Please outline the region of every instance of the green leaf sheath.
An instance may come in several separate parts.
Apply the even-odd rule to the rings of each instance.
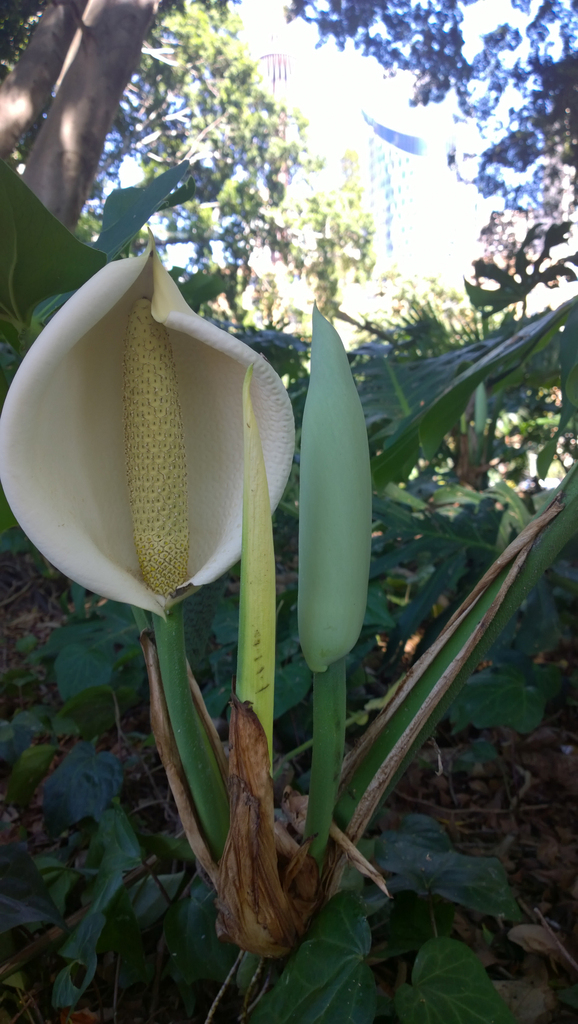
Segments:
[[[346,706],[346,658],[344,657],[329,666],[325,672],[314,674],[313,693],[313,749],[311,778],[305,836],[316,836],[311,845],[310,851],[321,868],[326,848],[336,800],[344,749]]]
[[[562,511],[550,523],[536,541],[526,561],[489,626],[446,693],[411,746],[403,762],[387,789],[388,794],[417,751],[423,744],[476,667],[547,568],[552,564],[560,551],[578,529],[578,472],[576,464],[565,478],[558,497],[564,504]],[[345,791],[341,794],[335,810],[335,819],[340,828],[346,828],[364,792],[377,772],[412,721],[415,715],[438,680],[460,651],[495,599],[511,567],[507,565],[475,605],[465,619],[416,684],[378,738]]]
[[[168,611],[166,619],[154,615],[155,635],[164,693],[173,732],[183,767],[204,834],[214,858],[218,860],[222,853],[229,826],[228,800],[223,780],[207,735],[194,707],[188,681],[185,651],[182,604],[178,603]]]

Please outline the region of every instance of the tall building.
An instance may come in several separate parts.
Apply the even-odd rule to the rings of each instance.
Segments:
[[[479,234],[493,207],[478,192],[472,182],[476,172],[477,160],[474,154],[478,139],[472,135],[472,126],[456,122],[451,101],[417,108],[411,105],[412,79],[400,74],[380,83],[367,103],[372,113],[362,113],[367,126],[369,153],[369,205],[376,224],[375,247],[379,263],[395,264],[410,277],[417,273],[442,277],[446,283],[458,286],[469,272],[472,260],[480,255]]]
[[[372,130],[369,141],[369,199],[376,226],[376,248],[380,255],[398,260],[412,253],[419,241],[420,218],[419,211],[419,197],[422,190],[427,145],[421,137],[404,134],[379,123],[363,111],[363,117]]]

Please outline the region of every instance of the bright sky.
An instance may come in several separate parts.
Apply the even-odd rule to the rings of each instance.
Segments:
[[[341,180],[341,158],[347,148],[359,153],[364,184],[368,188],[369,129],[362,117],[362,109],[388,127],[426,138],[431,166],[430,186],[439,218],[444,216],[442,208],[451,203],[456,181],[447,171],[446,154],[449,140],[457,141],[458,151],[481,152],[485,145],[474,124],[456,126],[452,115],[457,112],[456,99],[450,96],[441,104],[431,104],[426,107],[410,108],[411,75],[399,75],[394,79],[384,79],[384,71],[374,58],[361,56],[350,41],[341,52],[331,39],[318,48],[317,28],[297,18],[287,26],[283,16],[284,0],[243,0],[235,6],[244,23],[244,36],[253,57],[258,59],[268,52],[284,52],[294,57],[287,104],[298,107],[309,121],[309,140],[311,151],[325,158],[327,168],[319,184],[323,190],[338,187]],[[479,0],[465,9],[467,55],[470,59],[479,48],[479,37],[507,18],[511,25],[515,18],[526,20],[502,0]],[[464,221],[460,244],[453,247],[458,277],[462,274],[473,257],[479,229],[488,219],[492,208],[500,208],[500,201],[483,202],[472,187],[466,200],[472,212]],[[470,165],[467,172],[475,173],[475,167]]]

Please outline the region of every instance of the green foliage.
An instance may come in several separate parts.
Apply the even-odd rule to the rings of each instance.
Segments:
[[[441,937],[428,940],[418,954],[412,972],[412,985],[402,984],[395,994],[395,1007],[402,1024],[514,1024],[515,1019],[493,987],[477,957],[467,946],[450,938]]]
[[[70,961],[59,973],[55,980],[52,996],[52,1002],[55,1007],[73,1007],[87,989],[95,974],[97,965],[96,944],[105,924],[105,918],[103,913],[89,913],[60,949],[60,955]],[[83,980],[76,986],[74,978],[78,973]]]
[[[115,756],[106,751],[97,753],[92,743],[82,741],[77,743],[45,783],[43,810],[48,831],[56,837],[66,829],[89,816],[99,821],[112,798],[117,795],[122,785],[123,775],[121,764]]]
[[[527,295],[540,283],[553,287],[563,278],[571,282],[577,280],[576,273],[568,264],[578,265],[578,253],[554,262],[550,254],[551,249],[567,241],[571,227],[571,222],[551,225],[545,232],[541,224],[533,225],[513,257],[513,274],[491,260],[478,259],[473,264],[476,285],[472,285],[467,280],[463,281],[473,307],[482,311],[482,316],[486,318],[512,305],[521,303],[525,312]],[[531,260],[527,252],[543,234],[542,248],[535,260]],[[479,281],[485,279],[498,284],[498,289],[490,289],[480,286]]]
[[[342,892],[333,898],[317,917],[300,948],[291,956],[274,990],[263,998],[251,1018],[251,1024],[265,1024],[273,1019],[279,1024],[369,1024],[374,1018],[376,1002],[373,975],[364,960],[370,949],[370,931],[359,900],[350,893]]]
[[[41,744],[30,747],[22,753],[12,768],[7,793],[8,802],[14,802],[26,806],[30,801],[38,785],[46,775],[57,751],[58,747],[51,744]]]
[[[444,437],[455,425],[465,410],[477,386],[483,381],[500,381],[501,385],[519,380],[519,364],[550,343],[574,305],[572,301],[555,311],[525,325],[512,338],[510,330],[502,331],[484,340],[434,358],[403,365],[391,359],[388,352],[367,354],[362,347],[354,365],[360,384],[360,391],[367,418],[373,425],[371,439],[374,443],[386,438],[382,451],[373,458],[372,467],[375,486],[381,491],[389,482],[407,478],[417,461],[421,444],[426,459],[433,459]],[[380,420],[382,424],[378,433],[374,427]]]
[[[34,307],[42,300],[55,293],[78,288],[107,262],[104,254],[81,243],[49,212],[24,183],[4,162],[0,160],[0,231],[3,240],[0,264],[0,318],[9,319],[20,331],[29,325]]]
[[[164,920],[164,935],[173,962],[176,966],[179,974],[188,985],[200,979],[212,979],[219,982],[223,982],[237,958],[238,950],[234,946],[220,943],[217,938],[215,927],[217,915],[214,899],[214,893],[197,878],[194,882],[189,896],[176,902],[169,908]]]
[[[41,875],[29,854],[24,843],[9,843],[0,847],[0,933],[16,926],[34,922],[47,921],[60,926],[64,924],[61,915],[50,896]]]
[[[528,733],[537,728],[543,717],[546,703],[558,693],[560,686],[560,672],[555,666],[534,665],[528,656],[513,651],[502,654],[499,661],[489,668],[483,669],[471,677],[452,706],[450,716],[455,732],[471,724],[479,728],[497,725],[508,726],[522,733]]]
[[[289,262],[295,273],[305,277],[313,292],[318,309],[330,320],[334,317],[340,304],[342,288],[345,282],[364,283],[370,277],[375,259],[372,248],[374,229],[372,216],[363,209],[363,195],[357,154],[347,150],[342,160],[343,181],[339,189],[329,193],[322,193],[313,188],[306,198],[286,205],[285,214],[286,227],[293,239]]]
[[[432,819],[418,814],[406,815],[398,832],[384,832],[376,843],[375,856],[380,866],[394,876],[388,882],[388,887],[392,893],[410,890],[420,895],[436,894],[454,902],[486,914],[503,915],[511,920],[520,920],[521,914],[511,894],[503,866],[498,859],[465,856],[456,852],[442,827]]]

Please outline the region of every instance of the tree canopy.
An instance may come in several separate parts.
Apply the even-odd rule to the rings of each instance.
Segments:
[[[578,159],[578,6],[575,0],[511,0],[510,12],[504,4],[503,19],[482,38],[480,50],[468,60],[463,28],[465,10],[480,0],[350,0],[333,0],[322,4],[317,0],[290,0],[290,14],[317,25],[322,41],[332,36],[341,49],[350,38],[364,54],[373,56],[389,71],[408,70],[416,74],[414,100],[419,104],[441,101],[453,87],[464,115],[474,116],[483,128],[501,104],[512,104],[509,109],[498,111],[505,126],[482,155],[478,184],[485,195],[502,194],[512,206],[524,200],[549,205],[553,214],[565,183],[564,167],[575,179]],[[527,17],[523,32],[508,23],[514,11]],[[514,102],[507,90],[514,86],[521,102]],[[511,170],[525,178],[512,181]]]

